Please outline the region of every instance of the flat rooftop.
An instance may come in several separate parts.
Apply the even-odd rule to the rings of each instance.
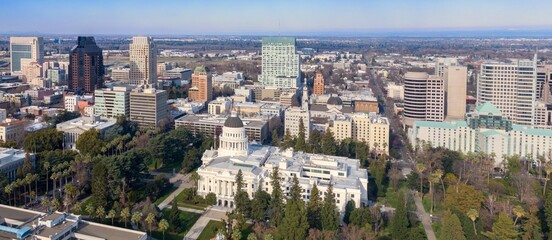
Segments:
[[[112,227],[108,225],[104,225],[85,221],[81,221],[79,225],[79,230],[75,232],[77,233],[104,239],[107,240],[123,240],[121,239],[130,240],[135,240],[142,239],[145,234],[144,232],[140,232],[127,229]]]
[[[11,207],[12,206],[2,205],[0,203],[0,218],[5,219],[10,219],[22,222],[26,222],[35,218],[43,213],[19,208]]]

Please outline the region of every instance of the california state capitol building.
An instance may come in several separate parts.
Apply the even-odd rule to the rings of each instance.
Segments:
[[[235,116],[230,116],[225,121],[219,143],[218,149],[206,150],[202,157],[202,164],[197,171],[199,176],[198,187],[198,194],[205,197],[209,193],[216,193],[217,206],[224,207],[231,209],[235,207],[234,196],[236,192],[235,180],[238,170],[242,171],[244,183],[244,189],[252,199],[260,184],[263,190],[272,193],[271,176],[274,166],[279,169],[281,187],[284,194],[289,197],[293,177],[297,175],[302,191],[301,195],[305,202],[309,200],[312,187],[316,183],[322,198],[330,185],[332,185],[337,207],[342,217],[348,200],[354,200],[356,207],[368,206],[368,171],[360,166],[360,160],[342,157],[296,152],[291,149],[281,149],[277,147],[267,146],[249,142],[242,120]]]

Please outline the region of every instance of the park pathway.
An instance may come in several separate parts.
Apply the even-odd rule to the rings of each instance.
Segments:
[[[422,223],[428,240],[436,240],[436,237],[434,232],[432,228],[430,215],[426,212],[423,206],[422,201],[417,191],[412,191],[412,195],[414,199],[417,210],[417,214],[419,219]]]
[[[186,188],[190,188],[193,187],[193,183],[190,180],[190,174],[176,174],[169,179],[169,180],[177,189],[170,194],[167,198],[158,205],[158,208],[161,210],[165,208],[170,205],[171,201]]]
[[[221,221],[226,218],[226,213],[227,209],[219,207],[213,206],[206,208],[205,212],[202,215],[191,228],[187,233],[185,237],[184,236],[184,240],[194,240],[198,238],[203,231],[207,224],[212,220],[217,221]]]

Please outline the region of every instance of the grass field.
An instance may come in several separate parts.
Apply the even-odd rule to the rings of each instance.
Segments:
[[[189,212],[179,211],[179,218],[182,225],[182,229],[179,233],[167,231],[165,233],[165,240],[182,240],[186,234],[191,228],[199,218],[202,215],[198,214]],[[163,233],[160,231],[152,231],[152,236],[156,239],[163,239]],[[164,209],[162,212],[164,216],[169,214],[170,210],[171,209]]]
[[[224,229],[224,226],[222,222],[217,221],[213,221],[211,220],[206,226],[201,234],[199,235],[198,240],[209,240],[215,237],[217,232],[220,230],[218,229]],[[245,229],[242,233],[242,240],[246,240],[248,235],[252,232],[252,225],[247,224]]]

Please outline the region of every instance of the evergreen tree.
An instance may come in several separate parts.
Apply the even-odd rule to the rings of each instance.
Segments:
[[[352,225],[359,227],[362,227],[368,224],[373,224],[373,220],[372,215],[369,208],[355,208],[351,213],[349,219],[349,224]]]
[[[410,228],[408,235],[408,240],[426,240],[427,238],[426,234],[425,233],[424,229],[423,229],[419,227],[412,227],[414,228]]]
[[[284,217],[280,226],[279,225],[280,232],[285,239],[292,240],[296,239],[299,240],[305,239],[309,225],[307,218],[307,213],[305,205],[301,195],[301,189],[298,178],[294,175],[292,187],[290,191],[291,197],[287,200],[286,204]]]
[[[275,129],[272,132],[271,139],[272,137],[271,144],[273,146],[279,147],[280,143],[280,141],[278,131],[279,130]]]
[[[92,172],[92,182],[91,180],[92,188],[92,195],[95,206],[105,208],[107,205],[108,198],[108,194],[107,169],[102,161],[98,161],[94,166]]]
[[[97,129],[93,128],[91,129],[86,131],[81,134],[78,139],[76,143],[76,147],[79,151],[81,153],[84,155],[88,155],[93,157],[99,155],[104,144],[103,140],[100,137],[100,133]]]
[[[286,130],[281,148],[285,149],[289,148],[294,147],[295,143],[294,138],[292,137],[289,129],[286,129]]]
[[[546,224],[549,230],[548,233],[548,239],[552,239],[552,184],[548,184],[547,186],[546,195],[544,201],[544,211],[546,220]]]
[[[459,218],[454,214],[447,210],[445,212],[441,222],[441,231],[440,239],[443,240],[466,240]]]
[[[335,198],[333,191],[333,186],[330,184],[325,195],[321,210],[321,225],[323,230],[330,231],[336,231],[338,227],[339,223],[339,215],[337,211],[336,203]]]
[[[302,117],[300,117],[299,122],[299,133],[297,138],[295,142],[295,146],[294,150],[299,151],[306,151],[306,137],[305,128]]]
[[[310,199],[307,205],[307,214],[310,228],[319,229],[321,228],[321,212],[320,205],[321,201],[320,197],[320,193],[317,186],[316,182],[315,182],[311,190]]]
[[[262,190],[262,186],[261,182],[258,187],[251,204],[251,218],[256,221],[263,221],[266,216],[268,208],[269,208],[270,200],[270,195],[266,192]]]
[[[26,176],[28,174],[32,173],[33,168],[32,166],[31,159],[29,153],[26,153],[24,161],[22,166],[22,170],[21,174],[24,176]]]
[[[331,130],[328,128],[322,139],[322,153],[326,155],[330,155],[335,156],[337,152],[337,146],[336,141]]]
[[[278,168],[274,166],[271,176],[272,180],[271,181],[272,189],[270,207],[270,212],[269,210],[271,224],[276,227],[278,227],[282,221],[283,215],[282,209],[284,208],[283,198],[283,194],[280,183],[280,178]]]
[[[516,240],[519,234],[515,229],[514,223],[512,219],[505,213],[501,212],[498,217],[498,218],[494,223],[492,227],[492,232],[484,232],[483,235],[484,235],[490,239],[495,240]]]
[[[250,209],[250,201],[249,196],[247,192],[243,190],[244,187],[243,174],[240,168],[235,178],[236,192],[234,196],[235,211],[239,214],[241,214],[244,218],[248,218],[249,217]]]
[[[390,229],[392,238],[395,239],[406,239],[408,238],[409,230],[408,228],[409,224],[407,216],[407,212],[406,207],[405,198],[404,194],[399,194],[398,205],[396,209],[393,217],[390,224],[391,225]]]
[[[343,221],[345,224],[349,224],[350,222],[350,218],[351,214],[355,209],[355,204],[354,200],[349,200],[346,205],[345,210]]]
[[[535,214],[537,214],[532,211],[530,215],[528,215],[527,222],[526,220],[522,226],[522,230],[521,239],[524,240],[541,240],[543,239],[542,232],[539,219]]]
[[[322,152],[321,141],[321,135],[319,131],[317,130],[312,130],[309,135],[308,143],[308,152],[313,153],[320,153]]]

